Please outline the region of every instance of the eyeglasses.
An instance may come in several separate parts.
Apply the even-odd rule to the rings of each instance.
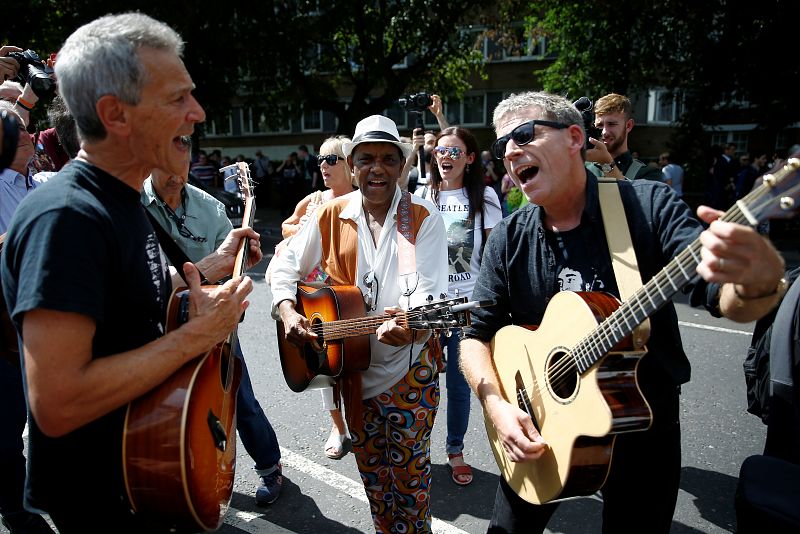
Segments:
[[[318,164],[321,165],[323,161],[327,162],[329,166],[333,166],[337,164],[338,160],[345,159],[335,154],[330,154],[328,155],[318,155],[317,158]]]
[[[193,241],[200,243],[205,243],[208,239],[205,237],[200,237],[196,236],[187,228],[182,221],[178,226],[178,230],[180,235],[184,238],[190,239]]]
[[[499,138],[492,144],[492,153],[495,158],[500,159],[504,159],[507,144],[512,138],[516,145],[523,146],[530,143],[534,139],[535,135],[534,126],[539,125],[559,129],[565,129],[570,126],[567,124],[545,120],[531,120],[514,128],[510,133]]]
[[[435,153],[440,156],[449,155],[452,160],[457,160],[465,155],[464,151],[459,147],[454,147],[436,146],[434,149]]]

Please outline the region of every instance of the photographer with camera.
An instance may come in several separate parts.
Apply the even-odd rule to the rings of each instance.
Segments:
[[[583,120],[586,140],[585,146],[586,154],[585,167],[591,172],[599,177],[612,177],[618,179],[625,179],[625,176],[616,164],[607,147],[601,140],[603,131],[594,126],[595,120],[594,104],[589,98],[584,96],[573,102],[573,106],[580,112]]]
[[[597,100],[594,107],[594,125],[601,141],[614,161],[606,165],[600,160],[592,160],[599,161],[605,174],[609,177],[610,166],[618,167],[620,172],[629,180],[639,179],[662,180],[662,175],[659,168],[651,167],[633,157],[628,147],[628,136],[634,126],[634,120],[632,114],[632,105],[630,99],[626,96],[614,93],[610,93]],[[600,148],[599,144],[595,144],[595,148]]]
[[[29,114],[40,99],[49,100],[55,93],[56,83],[53,77],[52,57],[45,64],[33,50],[26,50],[13,46],[2,46],[0,50],[0,72],[3,76],[3,86],[7,89],[16,89],[10,82],[18,82],[22,88],[21,94],[16,94],[15,106],[17,113],[24,121],[27,126],[30,120]]]
[[[412,135],[412,142],[414,149],[412,156],[407,159],[398,184],[401,189],[409,191],[413,193],[417,186],[427,184],[430,174],[426,163],[430,163],[430,156],[425,151],[432,151],[435,145],[436,134],[429,132],[424,132],[424,122],[423,115],[426,110],[430,111],[437,120],[440,130],[446,129],[449,125],[444,115],[441,98],[435,94],[430,95],[425,92],[414,93],[398,100],[401,106],[407,111],[415,114],[416,123]],[[417,172],[415,180],[412,171],[416,166]]]

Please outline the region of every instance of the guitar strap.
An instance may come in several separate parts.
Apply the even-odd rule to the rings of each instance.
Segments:
[[[415,245],[415,241],[413,213],[411,203],[411,196],[409,192],[403,191],[398,205],[397,220],[398,264],[402,294],[407,297],[411,295],[417,287],[418,281],[418,275],[416,267]]]
[[[604,226],[613,268],[621,300],[626,301],[634,295],[643,285],[632,243],[630,232],[625,215],[625,210],[621,198],[617,178],[598,178],[598,186],[600,205]],[[633,331],[632,338],[635,349],[643,347],[649,337],[650,327],[648,317]]]
[[[416,288],[419,280],[416,268],[414,223],[411,202],[411,194],[405,190],[402,194],[398,208],[397,228],[399,277],[404,296],[410,296]],[[435,364],[437,372],[441,372],[444,368],[444,363],[442,357],[442,349],[439,336],[431,334],[427,342],[427,347],[432,360]],[[410,367],[412,362],[408,362]]]
[[[147,215],[156,234],[160,245],[169,260],[175,268],[188,287],[188,282],[183,272],[182,266],[187,262],[193,263],[185,253],[169,234],[161,225],[158,220],[154,217],[150,211],[143,207],[143,209]],[[210,283],[200,270],[197,269],[203,285]]]

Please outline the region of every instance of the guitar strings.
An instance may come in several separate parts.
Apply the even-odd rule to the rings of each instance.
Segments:
[[[629,326],[629,318],[637,326],[656,309],[648,313],[642,301],[643,296],[652,303],[651,293],[647,288],[651,285],[661,293],[658,283],[659,279],[667,278],[672,286],[676,287],[672,280],[680,275],[687,278],[683,261],[691,259],[693,263],[692,274],[699,262],[696,258],[699,254],[699,239],[697,239],[683,251],[647,284],[637,291],[631,299],[622,305],[597,326],[595,333],[585,337],[579,342],[567,357],[560,360],[551,368],[551,383],[555,389],[562,385],[579,370],[578,362],[587,357],[591,360],[592,354],[601,354],[598,360],[623,338],[619,329],[621,321]],[[737,204],[720,218],[721,221],[748,224],[748,220]],[[757,204],[760,199],[769,192],[760,188],[743,198],[746,204]],[[640,319],[632,308],[632,304],[637,304],[646,315]],[[607,341],[604,345],[597,342],[597,337]],[[693,273],[681,286],[693,278]],[[671,298],[680,288],[670,293]],[[538,385],[534,388],[541,393],[541,389]],[[588,369],[596,362],[592,362]]]
[[[414,319],[426,315],[431,310],[423,310],[421,311],[410,311],[393,316],[387,314],[357,318],[315,323],[311,325],[310,330],[318,335],[322,334],[323,337],[334,338],[338,335],[344,337],[348,334],[357,334],[363,331],[366,327],[371,326],[377,327],[384,322],[394,317],[398,318],[400,324],[415,329],[428,329],[426,328],[413,328],[416,326],[426,326],[430,323],[412,321]]]
[[[603,321],[599,324],[594,333],[586,336],[568,353],[550,369],[551,383],[554,389],[560,386],[579,371],[579,364],[588,358],[584,372],[588,370],[619,342],[625,337],[621,328],[623,321],[631,331],[629,318],[635,327],[667,301],[696,275],[696,268],[700,261],[700,243],[699,238],[694,241],[661,271]],[[762,186],[748,193],[741,201],[751,212],[759,213],[774,200],[770,186]],[[736,203],[719,220],[750,225],[750,220]],[[789,164],[773,175],[777,184],[797,169],[797,164]],[[662,305],[656,306],[653,301],[651,285],[663,299]],[[644,312],[644,316],[640,319],[633,308],[634,303]],[[665,294],[659,285],[659,281],[663,287],[667,281],[672,288]],[[653,309],[648,312],[644,302],[644,298],[653,305]],[[542,390],[537,381],[534,385],[534,389],[540,396]],[[685,280],[678,287],[673,280],[681,277]],[[689,261],[689,265],[684,265],[683,261]],[[686,273],[688,266],[691,274]]]

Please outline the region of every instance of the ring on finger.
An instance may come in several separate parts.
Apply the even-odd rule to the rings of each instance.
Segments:
[[[724,260],[723,258],[719,258],[718,263],[718,271],[723,271],[724,269]]]

